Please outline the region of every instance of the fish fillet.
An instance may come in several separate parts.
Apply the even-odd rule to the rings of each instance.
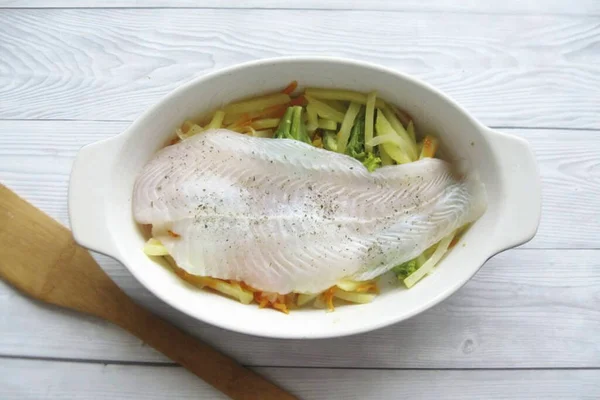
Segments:
[[[179,266],[191,274],[242,281],[260,290],[285,294],[290,292],[317,293],[329,288],[342,279],[368,280],[376,277],[400,263],[412,259],[456,229],[481,217],[486,207],[485,189],[476,178],[458,178],[452,171],[450,164],[438,159],[427,159],[407,164],[383,167],[370,174],[359,161],[348,156],[317,148],[295,140],[258,138],[223,130],[212,130],[160,150],[141,172],[135,183],[133,198],[134,218],[140,224],[153,224],[152,235],[162,242]]]

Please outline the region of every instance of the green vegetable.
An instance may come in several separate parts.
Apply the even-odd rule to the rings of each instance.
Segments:
[[[397,266],[392,269],[394,273],[399,280],[403,280],[409,276],[416,271],[419,267],[417,258],[411,260]]]
[[[345,153],[352,127],[358,114],[361,109],[361,105],[358,103],[351,102],[344,116],[343,121],[340,128],[338,136],[338,152]]]
[[[293,107],[288,107],[286,111],[280,121],[279,125],[275,131],[274,138],[282,138],[295,139],[291,135],[291,129],[293,113]]]
[[[345,153],[350,156],[361,161],[365,159],[366,156],[365,151],[365,144],[364,139],[365,129],[365,125],[363,117],[359,114],[351,130],[350,135],[346,149]]]
[[[323,131],[322,139],[323,145],[324,148],[331,151],[337,151],[337,145],[338,145],[336,132],[332,131]]]
[[[381,166],[382,162],[381,158],[380,158],[376,156],[372,153],[368,153],[367,156],[362,162],[368,170],[369,172],[373,172],[373,171]]]
[[[312,143],[308,134],[307,129],[302,117],[302,112],[303,110],[301,106],[292,106],[287,109],[279,124],[279,125],[274,135],[275,138],[284,138],[298,140],[310,144]]]

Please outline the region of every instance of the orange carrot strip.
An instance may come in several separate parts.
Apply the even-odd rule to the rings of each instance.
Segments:
[[[272,305],[273,308],[278,310],[286,314],[289,314],[289,312],[286,305],[284,304],[278,303],[276,303]]]
[[[290,94],[297,88],[298,84],[299,83],[295,80],[294,80],[281,92],[289,95]]]
[[[290,102],[290,105],[294,106],[298,106],[298,105],[302,106],[306,106],[308,103],[306,99],[303,95],[293,98]]]
[[[181,235],[174,232],[170,230],[167,231],[169,235],[170,236],[174,238],[178,238],[182,236]]]
[[[336,289],[335,285],[334,287],[327,289],[323,294],[323,298],[326,304],[329,311],[333,311],[335,308],[333,302],[334,294]]]

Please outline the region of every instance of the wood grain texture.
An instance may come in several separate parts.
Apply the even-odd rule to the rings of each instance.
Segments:
[[[292,400],[296,398],[237,362],[157,316],[132,301],[107,275],[95,261],[87,250],[76,244],[70,231],[2,185],[0,185],[0,241],[3,245],[0,249],[0,278],[34,299],[105,319],[121,327],[162,353],[223,393],[236,400]]]
[[[524,137],[531,142],[539,163],[543,184],[543,209],[541,226],[537,235],[525,248],[600,248],[600,160],[597,156],[600,152],[600,131],[535,130],[523,129],[505,129],[504,131]],[[0,121],[0,180],[21,195],[64,224],[68,225],[67,206],[67,187],[72,162],[78,149],[83,145],[112,136],[124,130],[129,124],[124,122],[27,121]]]
[[[104,257],[99,260],[105,269],[126,292],[141,304],[232,356],[245,365],[261,366],[396,368],[551,368],[559,366],[573,368],[600,368],[600,252],[595,250],[513,250],[492,258],[468,284],[448,300],[421,315],[399,324],[363,335],[325,340],[277,340],[258,338],[226,331],[197,322],[169,307],[143,289],[121,265]],[[169,362],[164,357],[113,326],[94,319],[52,308],[29,300],[3,284],[0,288],[0,338],[0,355],[78,359],[112,360],[134,362]]]
[[[357,0],[304,0],[300,2],[292,0],[148,0],[144,1],[134,0],[87,0],[74,2],[67,0],[0,0],[0,7],[19,8],[142,8],[156,7],[177,8],[203,8],[292,9],[351,10],[391,10],[441,12],[485,13],[493,14],[502,13],[529,14],[593,15],[600,14],[600,4],[594,0],[579,0],[575,2],[568,0],[546,0],[542,2],[535,0],[510,0],[500,1],[478,0],[463,1],[443,0],[400,1],[380,0],[363,1]]]
[[[258,372],[269,377],[306,400],[327,398],[333,400],[394,398],[488,400],[513,398],[526,399],[596,399],[600,396],[600,370],[570,371],[559,370],[531,371],[441,371],[343,370],[280,368],[257,368]],[[180,368],[173,367],[108,365],[53,362],[26,360],[1,360],[0,365],[0,397],[6,400],[29,400],[87,399],[92,400],[135,399],[162,400],[166,398],[189,399],[225,399],[208,386]]]
[[[305,54],[342,56],[376,62],[423,78],[451,95],[486,124],[500,126],[599,128],[600,81],[599,52],[600,25],[597,18],[582,17],[473,14],[436,14],[386,11],[364,12],[351,11],[178,9],[10,10],[1,10],[0,42],[0,119],[49,119],[130,120],[180,84],[209,71],[257,58]]]

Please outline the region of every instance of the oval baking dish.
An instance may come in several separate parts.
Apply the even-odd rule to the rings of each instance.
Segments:
[[[175,308],[197,319],[223,328],[254,335],[281,338],[319,338],[349,335],[376,329],[411,317],[442,301],[465,284],[490,257],[499,252],[526,242],[534,236],[540,220],[541,204],[540,180],[533,153],[525,140],[486,128],[449,98],[425,83],[395,71],[368,63],[343,59],[316,57],[291,57],[256,61],[221,70],[195,79],[172,92],[138,118],[125,132],[106,140],[86,146],[78,154],[73,167],[69,191],[69,213],[75,240],[83,246],[118,259],[152,293]],[[297,310],[289,315],[242,304],[209,292],[200,290],[181,280],[165,265],[146,256],[142,250],[145,238],[133,218],[131,202],[134,182],[141,169],[172,135],[174,128],[187,118],[205,113],[230,102],[283,87],[294,79],[306,86],[341,88],[367,92],[372,91],[410,113],[421,128],[438,134],[446,159],[478,174],[487,191],[488,205],[486,213],[467,230],[458,245],[445,258],[431,275],[408,291],[391,280],[372,303],[349,307],[339,307],[332,313],[310,309]]]

